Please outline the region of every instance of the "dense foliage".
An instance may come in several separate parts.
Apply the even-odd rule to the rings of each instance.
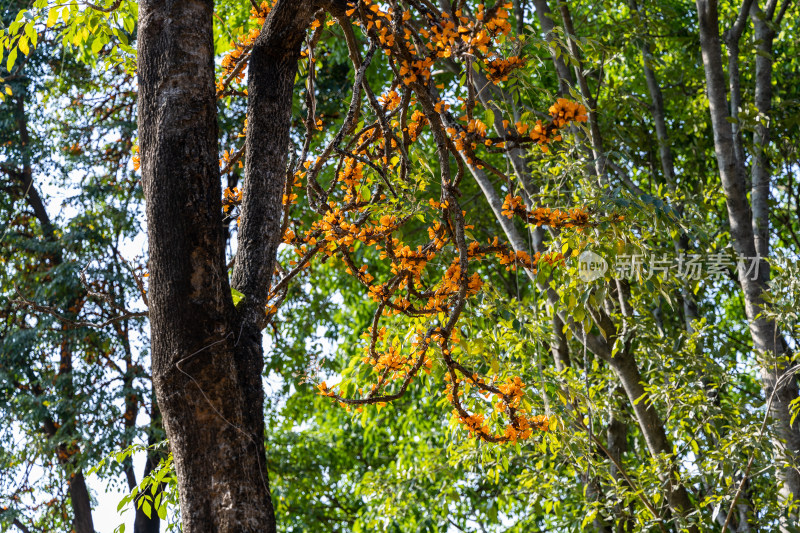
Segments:
[[[340,18],[320,11],[309,27],[297,76],[278,262],[264,316],[267,462],[280,531],[706,531],[797,530],[798,494],[790,494],[799,451],[791,440],[799,425],[777,408],[796,398],[772,393],[796,382],[799,222],[797,53],[798,11],[792,2],[711,3],[725,47],[725,116],[739,163],[746,168],[756,253],[743,253],[719,147],[720,126],[714,120],[703,14],[710,4],[673,2],[448,2],[359,0]],[[0,201],[3,211],[1,389],[0,524],[27,532],[75,528],[92,499],[76,480],[92,465],[103,480],[124,480],[141,515],[167,517],[179,528],[175,481],[150,383],[146,329],[146,251],[139,250],[143,194],[136,173],[135,3],[49,5],[44,0],[3,6],[3,102],[0,106]],[[235,258],[243,198],[249,52],[276,1],[253,5],[225,0],[216,3],[215,43],[227,258]],[[787,348],[763,347],[752,329],[751,302]],[[144,479],[133,471],[131,453],[150,457]],[[608,268],[596,276],[584,268],[593,255]],[[756,299],[747,278],[765,280]],[[770,58],[765,108],[763,58]],[[766,247],[757,241],[766,223]]]

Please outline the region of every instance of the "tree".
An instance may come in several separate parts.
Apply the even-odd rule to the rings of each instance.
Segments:
[[[269,492],[263,438],[261,369],[263,364],[259,324],[278,241],[277,225],[288,141],[288,124],[292,86],[304,30],[314,5],[278,4],[253,51],[250,87],[250,127],[247,137],[259,150],[249,150],[245,180],[245,201],[232,286],[245,295],[238,309],[233,303],[224,254],[218,149],[211,3],[173,4],[146,2],[140,6],[139,44],[139,125],[143,183],[147,205],[150,266],[150,312],[153,377],[178,475],[183,527],[188,531],[275,531],[275,519]]]
[[[281,238],[282,199],[285,189],[292,89],[305,31],[317,9],[325,8],[338,17],[347,17],[345,4],[293,5],[279,1],[270,11],[249,53],[248,111],[245,171],[234,268],[229,287],[224,256],[221,216],[213,62],[212,5],[178,6],[145,3],[140,7],[139,48],[139,132],[150,247],[150,308],[153,376],[178,475],[183,525],[187,530],[212,528],[221,530],[275,528],[261,439],[263,433],[260,335],[277,248]],[[448,139],[429,85],[431,58],[414,61],[412,39],[397,60],[406,66],[399,71],[405,85],[416,89],[426,118],[434,126],[443,191],[440,207],[452,228],[459,258],[443,281],[439,302],[421,314],[446,311],[449,320],[428,330],[419,341],[423,347],[410,370],[402,368],[406,362],[378,363],[387,371],[399,371],[410,379],[426,363],[425,350],[438,335],[453,384],[451,398],[466,424],[486,438],[504,440],[530,435],[530,420],[518,415],[520,380],[498,387],[476,381],[476,385],[503,398],[511,420],[504,436],[492,438],[478,417],[471,415],[459,404],[457,370],[466,375],[466,370],[447,357],[449,336],[463,308],[465,296],[478,290],[480,279],[466,276],[468,262],[463,216],[451,188],[462,178],[450,175]],[[553,111],[554,121],[543,129],[541,121],[526,139],[543,145],[557,137],[558,128],[580,117],[579,109],[560,102]],[[502,33],[507,14],[499,4],[484,15],[495,30],[482,30],[465,42],[486,51],[490,32]],[[352,106],[342,128],[353,128],[365,65],[354,46],[350,51],[358,71]],[[554,214],[552,225],[583,224],[580,212],[566,215]],[[376,403],[401,396],[409,380],[398,392],[384,396],[373,394],[354,403]],[[392,217],[383,217],[379,232],[396,229]],[[390,136],[384,125],[384,164],[388,164]],[[480,255],[504,251],[497,246],[471,251]],[[197,481],[208,478],[209,465],[214,465],[209,487]],[[243,296],[234,306],[231,288]],[[364,23],[371,27],[371,15],[361,14]],[[325,155],[338,147],[339,135]],[[381,36],[389,54],[394,47]],[[455,35],[442,37],[455,45]],[[373,347],[379,332],[373,327]],[[443,303],[453,296],[454,305]]]
[[[382,528],[466,527],[472,514],[490,526],[502,524],[501,511],[520,518],[519,528],[661,530],[790,528],[794,510],[778,504],[775,468],[782,468],[783,502],[792,502],[795,382],[789,345],[774,334],[792,335],[792,267],[769,263],[779,275],[769,287],[766,261],[758,260],[755,280],[744,264],[767,248],[769,168],[775,168],[781,206],[791,206],[794,152],[773,139],[791,138],[796,93],[781,86],[781,108],[771,110],[770,71],[783,80],[795,70],[790,47],[777,37],[776,24],[797,25],[788,3],[680,6],[667,3],[609,3],[604,9],[571,3],[528,3],[322,2],[299,5],[281,1],[253,8],[254,29],[237,35],[215,74],[214,5],[142,4],[139,15],[139,141],[148,217],[153,374],[177,471],[183,526],[189,529],[276,529],[267,472],[272,472],[286,529],[326,520],[356,528],[379,527],[354,511],[360,505],[380,505],[397,520]],[[328,330],[349,330],[340,359],[323,365],[342,378],[335,387],[321,381],[316,401],[303,389],[291,397],[300,412],[267,413],[270,456],[264,453],[261,328],[269,327],[281,353],[270,355],[268,369],[278,372],[302,359],[312,332],[312,315],[336,297],[343,308],[327,317]],[[613,268],[594,280],[580,277],[573,258],[588,250],[610,257],[675,254],[684,273],[705,254],[716,258],[714,273],[676,278],[669,265],[647,270]],[[391,450],[411,425],[427,439],[391,461],[378,454],[353,460],[317,451],[337,437]],[[463,497],[465,510],[452,506],[425,521],[388,503],[406,487],[396,470],[416,472],[418,500]],[[433,465],[447,422],[430,404],[455,411],[450,419],[476,440],[452,432],[447,465],[466,469],[443,473]],[[343,476],[329,488],[299,485],[286,456],[305,454],[309,471]],[[403,396],[426,413],[406,411],[384,431],[369,425]],[[349,63],[352,87],[346,112],[326,99]],[[727,89],[719,41],[719,16],[731,18]],[[769,357],[760,365],[767,395],[759,395],[749,343]],[[744,187],[745,164],[753,168],[753,232]],[[320,415],[328,397],[358,414]],[[780,217],[781,243],[786,247],[797,223]],[[726,295],[734,275],[743,289],[744,305]],[[429,485],[431,473],[462,486],[448,490]],[[692,60],[689,43],[702,46],[704,65]],[[370,469],[381,469],[385,485],[370,483]],[[219,133],[232,148],[219,156]],[[226,229],[235,237],[228,264]],[[711,103],[710,123],[704,114],[706,89]],[[244,182],[237,189],[239,162],[244,161]],[[287,419],[312,428],[287,430]],[[774,112],[775,125],[757,117]],[[220,174],[230,175],[224,194]]]
[[[761,119],[754,128],[750,158],[751,178],[751,197],[747,199],[747,157],[739,124],[739,110],[742,99],[739,71],[740,54],[739,43],[749,17],[752,19],[756,44],[754,96],[753,102],[758,113],[766,117],[772,109],[773,51],[775,37],[790,4],[767,1],[762,8],[755,2],[743,2],[735,22],[726,35],[729,68],[727,88],[723,69],[718,6],[716,2],[697,1],[700,40],[709,98],[709,107],[714,135],[714,146],[725,195],[733,245],[739,255],[768,257],[770,250],[769,230],[770,226],[769,203],[771,176],[766,152],[771,128]],[[768,288],[770,264],[764,259],[759,266],[758,276],[747,276],[745,271],[739,270],[739,281],[744,294],[747,317],[755,351],[762,357],[762,379],[766,396],[777,425],[777,433],[785,444],[786,458],[781,460],[782,495],[789,506],[800,498],[800,474],[794,466],[800,453],[800,426],[794,425],[790,406],[799,396],[797,379],[787,362],[789,348],[774,319],[766,316],[764,294]],[[730,112],[726,101],[730,98]]]

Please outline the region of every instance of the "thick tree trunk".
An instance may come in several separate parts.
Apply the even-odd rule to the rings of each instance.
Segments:
[[[143,184],[147,208],[150,266],[150,314],[153,380],[177,471],[183,530],[189,532],[275,531],[275,522],[267,478],[261,396],[245,394],[238,361],[261,360],[260,335],[244,335],[233,305],[225,261],[218,151],[212,28],[213,2],[169,2],[150,0],[139,4],[139,126]],[[247,370],[254,373],[247,381],[260,379],[260,365],[250,365]]]
[[[246,168],[235,267],[231,284],[246,297],[234,308],[225,260],[218,155],[212,28],[213,5],[210,0],[186,3],[145,0],[139,10],[139,125],[143,183],[147,207],[150,254],[150,313],[153,379],[178,478],[183,530],[189,532],[275,532],[275,518],[269,490],[264,442],[261,327],[280,234],[281,200],[285,181],[293,86],[302,40],[316,10],[324,7],[341,16],[347,8],[345,1],[296,2],[281,0],[274,5],[250,55]]]

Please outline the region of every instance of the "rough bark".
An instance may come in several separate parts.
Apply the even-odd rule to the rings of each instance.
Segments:
[[[181,4],[149,0],[141,2],[139,14],[139,131],[150,250],[150,313],[153,380],[177,471],[183,529],[188,532],[276,531],[267,475],[264,442],[261,327],[279,236],[282,191],[285,178],[293,84],[302,40],[315,10],[325,6],[338,13],[346,10],[346,2],[277,2],[273,7],[251,53],[248,86],[249,98],[246,164],[236,263],[231,283],[246,297],[234,308],[225,260],[218,155],[212,31],[213,3],[207,0]]]
[[[555,361],[556,369],[560,372],[570,367],[571,363],[567,338],[563,330],[563,322],[555,311],[552,312],[552,321],[553,337],[551,341],[551,350]]]
[[[237,352],[260,349],[259,339],[243,338],[235,327],[236,319],[224,257],[213,52],[212,23],[213,5],[211,1],[171,2],[152,0],[139,4],[139,126],[143,184],[147,208],[150,266],[150,314],[153,380],[177,471],[183,529],[188,532],[274,531],[275,525],[266,472],[262,424],[253,425],[252,420],[261,420],[263,405],[246,401],[237,369]]]
[[[622,464],[622,455],[628,451],[628,445],[627,440],[629,428],[627,423],[623,420],[617,417],[612,410],[609,414],[609,421],[606,430],[607,448],[613,460],[609,461],[609,471],[613,479],[619,482],[624,482],[624,477],[615,464]],[[616,522],[613,530],[617,532],[633,531],[633,522],[631,514],[621,503],[615,506],[615,512]],[[624,392],[618,388],[614,394],[616,398],[624,399]]]
[[[78,471],[70,475],[69,488],[70,499],[74,514],[73,523],[73,529],[78,533],[89,532],[94,533],[92,517],[91,503],[88,497],[88,491],[82,471]]]
[[[732,128],[735,156],[740,164],[744,164],[745,156],[740,124],[738,119],[742,101],[739,60],[739,49],[741,37],[745,29],[749,10],[754,0],[744,0],[733,25],[725,35],[725,40],[728,47],[728,75],[730,91],[730,108],[733,121]]]
[[[755,128],[753,140],[754,150],[751,177],[751,199],[753,210],[752,222],[756,252],[763,257],[769,255],[769,214],[770,172],[766,150],[770,141],[769,128],[766,122],[759,121]],[[771,111],[772,95],[773,46],[775,32],[764,13],[755,2],[751,8],[758,53],[755,56],[755,105],[760,115],[768,118]],[[764,268],[769,268],[768,263]]]

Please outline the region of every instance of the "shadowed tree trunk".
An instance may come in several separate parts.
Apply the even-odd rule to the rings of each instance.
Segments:
[[[183,528],[185,532],[275,532],[275,518],[269,490],[264,442],[261,328],[280,231],[281,198],[285,181],[293,85],[305,31],[317,9],[327,7],[343,13],[346,3],[279,1],[274,5],[252,50],[249,66],[247,152],[235,271],[230,284],[225,260],[217,131],[213,36],[213,2],[172,2],[145,0],[139,6],[139,125],[142,178],[147,208],[150,266],[150,313],[153,381],[176,466]],[[231,285],[245,295],[235,308],[231,295]]]

